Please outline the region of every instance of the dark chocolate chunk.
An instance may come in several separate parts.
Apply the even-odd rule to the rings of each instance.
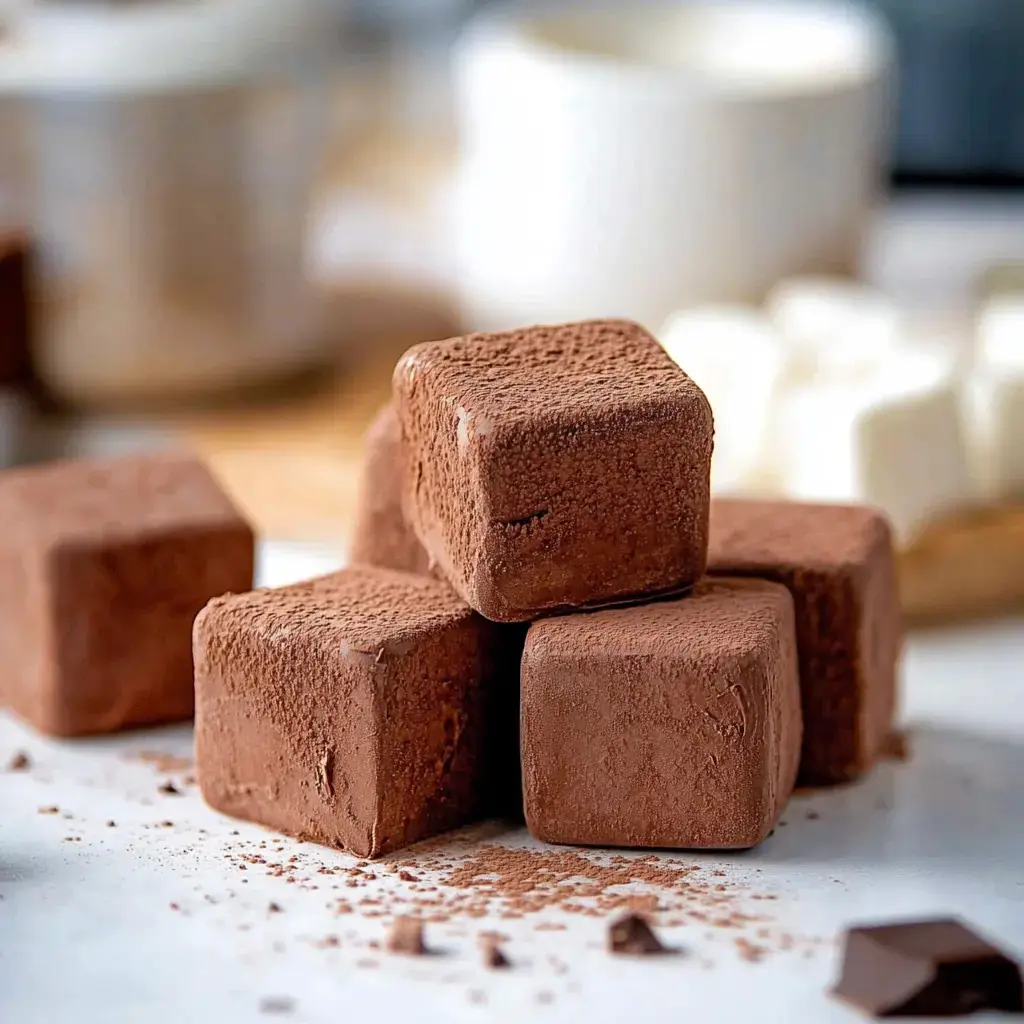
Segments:
[[[800,746],[801,728],[792,599],[784,587],[763,580],[702,580],[686,598],[640,606],[539,620],[528,629],[521,676],[523,790],[527,822],[533,835],[548,842],[584,845],[685,848],[746,848],[763,841],[774,826],[793,788]]]
[[[882,513],[866,507],[730,500],[712,501],[708,572],[717,575],[759,577],[787,585],[794,598],[800,665],[804,735],[799,781],[808,787],[854,780],[874,765],[891,730],[895,704],[897,666],[903,638],[891,531]]]
[[[665,953],[665,949],[645,919],[638,914],[628,914],[611,923],[608,929],[607,942],[609,952],[621,955],[644,955]]]
[[[407,955],[425,955],[428,951],[424,942],[422,922],[415,918],[403,916],[395,919],[390,931],[387,942],[387,948],[389,952]]]
[[[255,537],[203,464],[186,454],[166,454],[143,457],[56,463],[0,474],[0,653],[5,670],[0,677],[0,697],[41,732],[71,736],[191,718],[194,704],[191,634],[194,617],[213,596],[252,587]]]
[[[956,919],[935,919],[905,923],[851,928],[846,935],[841,976],[833,994],[875,1017],[941,1017],[962,1016],[985,1010],[1024,1014],[1024,990],[1020,965]]]
[[[195,620],[196,752],[199,782],[205,799],[217,810],[372,858],[493,813],[497,797],[507,798],[502,778],[519,772],[513,741],[517,727],[516,683],[523,630],[498,626],[475,614],[447,585],[433,579],[357,565],[342,572],[289,587],[215,599]]]
[[[406,521],[402,511],[401,498],[402,475],[400,425],[394,403],[389,403],[380,411],[367,431],[364,443],[364,460],[356,508],[350,551],[350,562],[421,574],[438,573],[429,556]]]
[[[705,395],[644,329],[630,322],[607,320],[466,337],[414,346],[400,361],[393,376],[404,450],[403,506],[410,526],[457,592],[480,613],[497,621],[525,621],[544,613],[620,603],[688,588],[705,572],[713,417]]]

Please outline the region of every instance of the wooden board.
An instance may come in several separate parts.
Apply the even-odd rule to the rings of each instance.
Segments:
[[[1024,505],[976,511],[934,527],[900,557],[900,584],[904,609],[912,625],[973,618],[1024,609]]]

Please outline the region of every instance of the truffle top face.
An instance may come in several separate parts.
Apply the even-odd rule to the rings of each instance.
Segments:
[[[239,524],[239,513],[203,464],[186,453],[164,453],[153,455],[58,462],[11,471],[0,476],[0,508],[5,528],[44,543],[59,541],[104,543],[138,539],[184,528],[207,529]]]
[[[605,657],[653,656],[671,658],[682,656],[695,661],[718,661],[747,654],[771,644],[777,637],[780,617],[791,616],[791,597],[784,587],[756,579],[703,579],[686,598],[541,620],[532,626],[530,636],[531,658],[542,658],[548,652],[557,657],[573,650],[594,659]]]
[[[1000,951],[956,919],[939,919],[930,921],[900,923],[851,929],[851,933],[863,934],[878,944],[895,950],[904,956],[926,959],[939,963],[950,963],[963,962],[1001,955]]]
[[[711,503],[708,568],[716,573],[753,572],[766,567],[830,570],[863,564],[878,548],[892,545],[891,529],[883,513],[870,507],[783,502],[716,499]]]
[[[402,357],[395,370],[396,393],[417,388],[419,382],[427,382],[434,393],[448,397],[455,404],[461,430],[470,437],[481,437],[524,425],[578,423],[583,410],[594,410],[604,420],[623,415],[635,420],[640,410],[677,409],[681,398],[703,407],[699,419],[710,431],[711,413],[707,399],[697,385],[675,365],[655,339],[638,324],[621,320],[598,320],[554,326],[541,326],[494,334],[478,334],[415,346]]]
[[[219,622],[229,629],[232,623],[273,640],[305,639],[309,644],[319,644],[338,654],[375,657],[382,651],[400,655],[405,645],[472,616],[470,608],[445,584],[434,579],[370,567],[353,566],[342,573],[332,574],[284,588],[257,590],[247,594],[222,597],[211,602],[206,611],[220,609]]]

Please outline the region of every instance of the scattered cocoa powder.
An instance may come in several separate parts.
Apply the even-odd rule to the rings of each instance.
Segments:
[[[135,760],[152,765],[156,771],[162,774],[168,774],[180,772],[194,768],[193,759],[168,753],[156,751],[142,751],[126,755],[126,760]]]

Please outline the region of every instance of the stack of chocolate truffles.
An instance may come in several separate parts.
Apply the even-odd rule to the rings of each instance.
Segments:
[[[348,570],[296,586],[216,599],[196,621],[197,761],[203,794],[214,808],[369,856],[379,855],[487,814],[523,814],[534,836],[553,843],[727,850],[754,846],[770,835],[797,781],[814,786],[854,779],[873,766],[891,725],[901,635],[890,532],[884,517],[871,509],[710,500],[713,420],[707,397],[644,329],[631,322],[604,320],[464,337],[416,345],[397,363],[391,401],[369,430],[363,488]]]

